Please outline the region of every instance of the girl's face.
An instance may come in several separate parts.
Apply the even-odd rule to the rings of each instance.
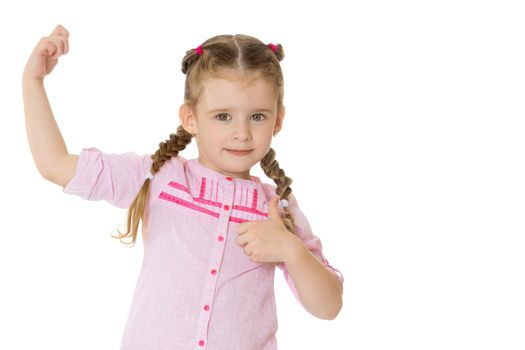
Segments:
[[[195,135],[199,152],[198,161],[205,166],[227,176],[250,180],[250,168],[261,160],[270,148],[273,134],[281,129],[284,116],[284,107],[277,111],[277,96],[274,86],[257,75],[251,75],[243,79],[229,71],[225,78],[209,78],[204,83],[201,98],[194,112],[183,103],[180,112],[180,120],[185,130]],[[247,154],[237,155],[227,150],[251,150]]]

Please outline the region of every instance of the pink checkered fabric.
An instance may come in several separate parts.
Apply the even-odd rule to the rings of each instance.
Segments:
[[[167,161],[151,181],[142,239],[144,246],[143,264],[135,288],[131,307],[122,337],[121,350],[225,349],[277,349],[276,331],[278,327],[274,291],[275,264],[253,262],[236,242],[236,225],[244,221],[263,220],[268,217],[268,202],[275,194],[276,185],[264,183],[254,175],[251,180],[227,177],[202,165],[197,159],[186,159],[179,155]],[[63,189],[63,193],[74,194],[91,201],[103,200],[119,208],[129,208],[151,166],[151,154],[139,155],[133,152],[118,154],[106,154],[95,148],[85,148],[80,153],[75,176]],[[296,232],[310,251],[334,273],[343,286],[344,278],[340,271],[329,265],[322,253],[321,239],[314,235],[305,216],[299,208],[295,196],[288,197],[290,209],[296,220]],[[285,264],[277,263],[297,301],[301,302]],[[279,203],[279,211],[284,211]]]

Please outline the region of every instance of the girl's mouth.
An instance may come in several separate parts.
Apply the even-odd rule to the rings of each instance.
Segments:
[[[254,150],[233,150],[225,149],[229,152],[235,155],[237,155],[241,156],[249,154],[249,153]]]

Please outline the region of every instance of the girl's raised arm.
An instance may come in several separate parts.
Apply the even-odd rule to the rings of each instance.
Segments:
[[[69,33],[63,26],[59,25],[53,30],[50,36],[41,38],[28,59],[22,77],[24,107],[27,135],[32,155],[38,170],[44,178],[55,183],[63,186],[72,178],[75,172],[78,156],[69,154],[62,136],[54,118],[43,84],[44,77],[52,71],[58,62],[58,57],[68,53],[69,49],[68,39]]]

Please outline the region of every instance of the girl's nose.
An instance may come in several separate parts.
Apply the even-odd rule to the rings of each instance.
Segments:
[[[249,140],[251,137],[251,133],[249,127],[246,123],[239,123],[239,124],[235,126],[234,134],[234,138],[242,141]]]

